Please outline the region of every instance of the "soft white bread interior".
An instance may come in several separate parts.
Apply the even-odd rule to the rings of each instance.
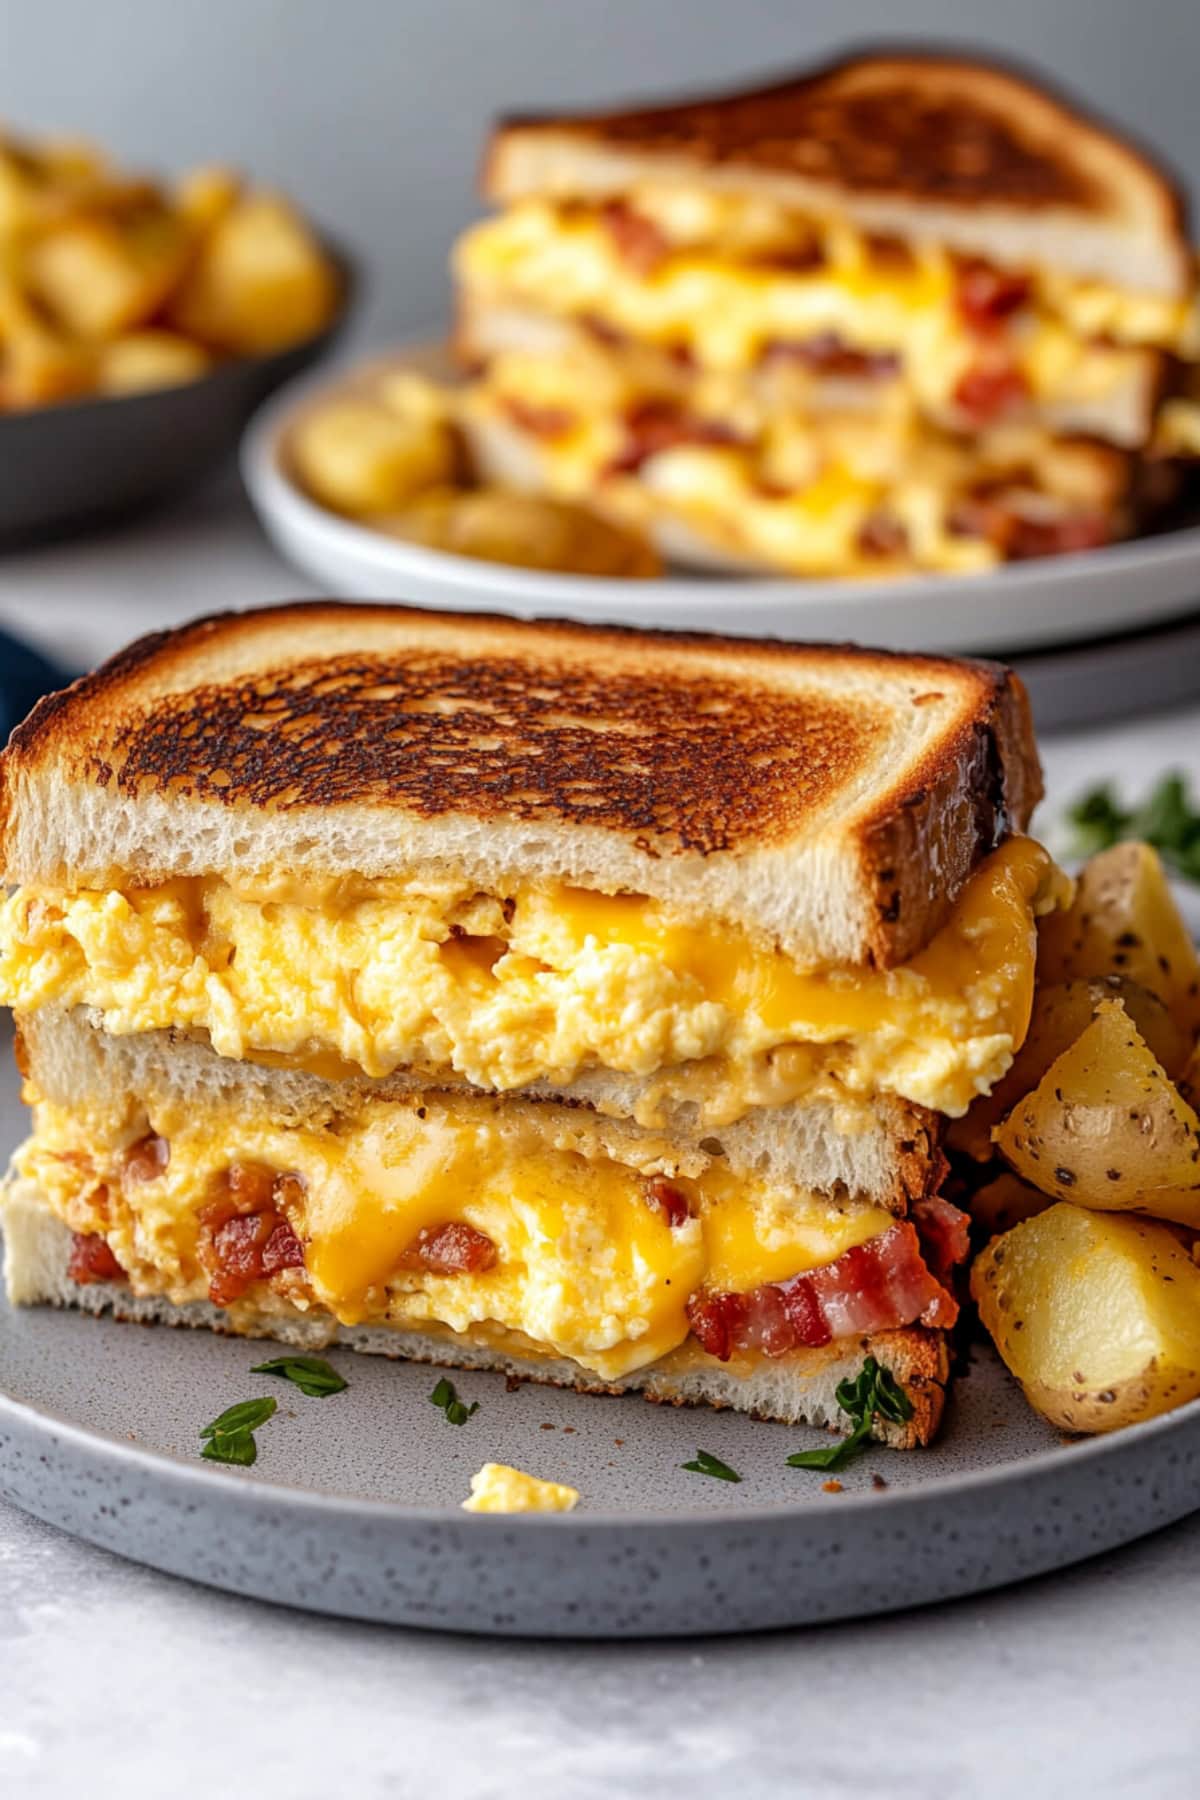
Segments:
[[[756,1107],[721,1130],[700,1135],[692,1106],[666,1108],[656,1126],[638,1126],[632,1120],[645,1083],[594,1071],[565,1092],[544,1087],[495,1099],[463,1085],[426,1081],[409,1070],[377,1081],[368,1076],[333,1083],[309,1072],[219,1057],[204,1043],[167,1031],[110,1037],[92,1023],[86,1010],[47,1007],[18,1021],[19,1056],[33,1093],[71,1110],[111,1105],[116,1096],[129,1096],[151,1114],[165,1106],[199,1117],[233,1110],[289,1128],[320,1128],[337,1118],[352,1118],[366,1100],[406,1101],[432,1093],[454,1092],[471,1107],[594,1156],[607,1156],[643,1171],[699,1177],[712,1165],[801,1194],[839,1192],[902,1213],[910,1200],[936,1190],[945,1167],[938,1149],[938,1122],[925,1110],[884,1095],[868,1106],[838,1108],[821,1100]]]
[[[1041,83],[992,63],[905,50],[859,54],[764,88],[627,111],[504,120],[494,132],[483,169],[485,192],[505,204],[531,195],[592,199],[621,198],[640,183],[665,182],[772,201],[801,213],[842,214],[867,232],[941,243],[955,251],[1017,268],[1043,267],[1151,293],[1181,297],[1192,279],[1182,194],[1170,174],[1117,131],[1099,123]]]
[[[217,617],[141,640],[80,683],[39,703],[0,759],[0,858],[5,882],[87,887],[152,883],[177,875],[256,875],[283,868],[302,876],[459,873],[493,894],[530,879],[650,895],[694,916],[726,921],[810,964],[903,962],[930,939],[980,860],[1011,830],[1023,830],[1042,788],[1027,699],[1018,678],[996,665],[832,646],[812,646],[318,602]]]
[[[848,1427],[835,1399],[838,1383],[857,1374],[866,1355],[874,1355],[906,1389],[914,1407],[912,1419],[900,1426],[877,1421],[876,1434],[899,1448],[928,1443],[936,1431],[944,1403],[950,1363],[943,1333],[913,1327],[851,1340],[763,1363],[747,1377],[710,1360],[671,1371],[670,1362],[641,1369],[614,1382],[605,1382],[567,1360],[535,1358],[470,1343],[452,1332],[422,1333],[385,1328],[340,1326],[330,1315],[288,1309],[280,1302],[258,1316],[241,1307],[238,1332],[312,1351],[334,1346],[459,1369],[486,1369],[583,1392],[610,1393],[641,1391],[651,1400],[734,1408],[768,1420]],[[208,1302],[178,1306],[157,1296],[136,1296],[122,1283],[75,1284],[67,1273],[71,1239],[68,1229],[54,1217],[31,1184],[10,1178],[0,1192],[7,1290],[13,1305],[54,1304],[141,1323],[161,1323],[233,1331],[228,1315]]]

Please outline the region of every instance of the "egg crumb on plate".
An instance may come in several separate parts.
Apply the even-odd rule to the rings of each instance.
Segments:
[[[472,1477],[470,1498],[462,1502],[462,1510],[479,1513],[566,1512],[574,1510],[580,1498],[579,1492],[570,1486],[540,1479],[507,1465],[488,1462]]]

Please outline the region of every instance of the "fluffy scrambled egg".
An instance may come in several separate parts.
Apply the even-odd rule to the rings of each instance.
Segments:
[[[459,1074],[478,1087],[504,1092],[542,1079],[562,1085],[594,1067],[642,1076],[676,1071],[709,1120],[735,1117],[747,1094],[745,1070],[792,1062],[792,1096],[831,1084],[854,1097],[887,1092],[956,1116],[1004,1073],[1028,1026],[1036,951],[1035,913],[1057,903],[1063,881],[1044,850],[1027,839],[1013,839],[992,854],[967,884],[949,920],[925,950],[900,969],[800,969],[780,952],[761,949],[735,930],[687,923],[657,901],[567,888],[523,888],[503,899],[447,882],[440,891],[403,883],[292,896],[286,883],[242,889],[216,880],[175,881],[144,891],[14,892],[0,914],[0,999],[21,1014],[51,1004],[97,1008],[104,1031],[116,1035],[172,1028],[203,1032],[223,1058],[286,1058],[335,1073],[355,1068],[380,1077],[403,1065]]]
[[[574,1509],[580,1498],[579,1492],[570,1486],[539,1479],[511,1466],[488,1462],[471,1477],[469,1498],[462,1502],[462,1511],[481,1513],[567,1512]]]
[[[564,1357],[606,1380],[656,1361],[685,1343],[687,1299],[700,1285],[741,1292],[833,1261],[846,1250],[887,1230],[893,1218],[883,1209],[740,1181],[716,1164],[694,1178],[671,1176],[692,1214],[673,1225],[648,1196],[647,1173],[605,1154],[585,1123],[514,1120],[486,1098],[428,1098],[418,1101],[366,1101],[358,1113],[320,1126],[284,1127],[234,1109],[190,1108],[176,1100],[69,1107],[37,1101],[34,1134],[17,1153],[17,1167],[73,1231],[103,1235],[138,1293],[164,1294],[177,1304],[207,1298],[209,1276],[200,1254],[201,1212],[231,1163],[254,1164],[301,1177],[288,1185],[287,1218],[304,1251],[304,1267],[253,1291],[255,1311],[318,1308],[344,1324],[388,1325],[519,1345],[522,1353]],[[477,1272],[436,1273],[404,1262],[420,1231],[452,1223],[467,1224],[495,1245],[495,1263]],[[165,1165],[131,1170],[125,1152],[151,1131],[169,1146]],[[237,1300],[228,1309],[235,1328],[241,1317]]]

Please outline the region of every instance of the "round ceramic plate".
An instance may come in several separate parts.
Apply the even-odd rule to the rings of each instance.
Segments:
[[[466,1373],[454,1377],[460,1394],[480,1409],[457,1428],[428,1400],[439,1371],[341,1352],[330,1357],[350,1383],[339,1395],[309,1400],[288,1384],[249,1372],[272,1348],[243,1340],[128,1325],[45,1309],[0,1309],[0,1494],[51,1523],[139,1561],[223,1588],[295,1606],[382,1622],[501,1634],[628,1637],[749,1630],[866,1615],[981,1591],[1100,1553],[1179,1518],[1200,1503],[1200,1403],[1107,1438],[1065,1443],[1032,1414],[990,1353],[976,1352],[937,1446],[924,1453],[870,1452],[840,1475],[842,1492],[826,1492],[822,1475],[785,1466],[791,1451],[829,1438],[729,1414],[653,1407],[637,1397],[606,1400]],[[460,1509],[473,1470],[492,1459],[577,1486],[582,1503],[570,1516],[467,1516]],[[233,1402],[270,1392],[280,1410],[258,1433],[259,1461],[247,1471],[200,1461],[198,1428]],[[741,1474],[738,1485],[684,1471],[701,1448]]]
[[[288,421],[329,379],[290,383],[255,418],[242,447],[242,474],[261,521],[280,553],[328,591],[347,598],[401,599],[462,610],[500,610],[518,614],[820,640],[857,640],[907,650],[1010,652],[1047,644],[1080,641],[1194,612],[1200,595],[1200,524],[1095,551],[1016,564],[985,574],[862,581],[743,578],[680,572],[660,580],[623,580],[531,571],[473,560],[393,539],[327,511],[309,499],[290,478],[279,452]],[[379,364],[446,373],[443,347],[427,342],[403,348]]]

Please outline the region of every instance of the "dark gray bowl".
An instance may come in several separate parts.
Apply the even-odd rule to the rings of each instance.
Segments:
[[[356,286],[354,270],[345,256],[326,244],[340,271],[340,299],[333,321],[317,336],[265,356],[231,358],[200,379],[180,385],[121,396],[90,398],[0,415],[0,545],[6,546],[80,531],[152,505],[202,480],[234,455],[246,422],[269,394],[327,354],[348,318]]]

